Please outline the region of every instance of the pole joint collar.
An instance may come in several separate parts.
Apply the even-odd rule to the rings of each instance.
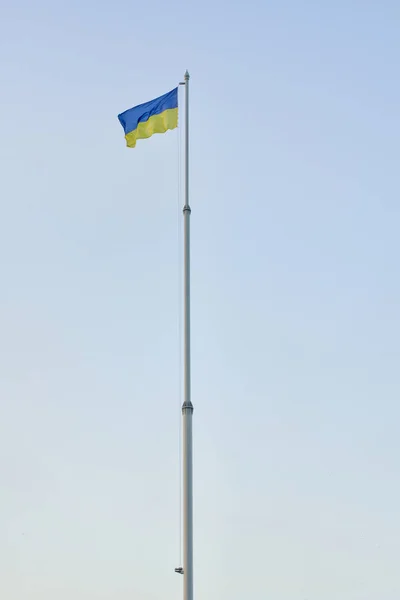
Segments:
[[[186,411],[188,411],[193,414],[194,408],[192,403],[189,399],[189,401],[185,401],[182,406],[182,411],[183,415]]]

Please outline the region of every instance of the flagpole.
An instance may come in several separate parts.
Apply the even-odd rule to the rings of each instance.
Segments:
[[[190,339],[190,219],[191,209],[189,203],[189,78],[189,74],[187,70],[184,77],[185,86],[185,200],[183,209],[184,229],[184,400],[182,408],[183,428],[183,538],[183,562],[184,600],[193,600],[193,460],[192,437],[192,424],[193,406],[191,400],[191,372]]]

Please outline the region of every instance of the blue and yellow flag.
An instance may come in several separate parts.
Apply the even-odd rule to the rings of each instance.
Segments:
[[[168,130],[176,128],[178,124],[178,88],[175,89],[160,97],[130,109],[117,116],[124,130],[127,146],[131,148],[135,148],[137,139],[144,139],[149,137],[156,133],[163,133]]]

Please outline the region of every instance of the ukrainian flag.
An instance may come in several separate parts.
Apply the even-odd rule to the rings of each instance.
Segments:
[[[131,148],[135,148],[137,139],[143,139],[151,137],[155,133],[163,133],[168,130],[176,128],[178,124],[178,88],[175,89],[160,97],[130,109],[117,116],[124,130],[127,146]]]

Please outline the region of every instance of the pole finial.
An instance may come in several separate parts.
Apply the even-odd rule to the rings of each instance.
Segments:
[[[185,81],[188,81],[190,77],[188,70],[186,70],[184,77]]]

